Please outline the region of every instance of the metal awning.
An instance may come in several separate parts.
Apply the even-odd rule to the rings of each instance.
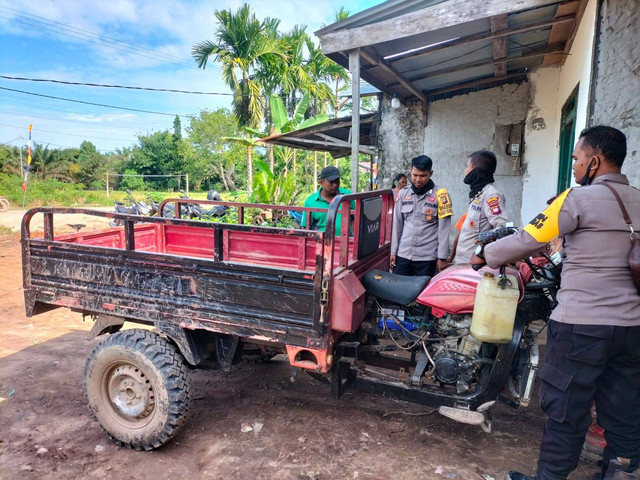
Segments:
[[[390,96],[396,95],[402,103],[418,100],[425,102],[513,82],[524,81],[529,68],[540,65],[550,65],[563,62],[567,55],[588,0],[390,0],[317,31],[323,53],[344,67],[349,69],[349,56],[358,51],[360,61],[359,70],[362,79]]]
[[[335,158],[340,158],[351,154],[352,145],[351,140],[352,116],[333,119],[327,122],[302,129],[263,138],[257,141],[298,149],[321,151],[327,151]],[[375,155],[377,151],[377,114],[360,115],[359,144],[359,151],[364,154]]]

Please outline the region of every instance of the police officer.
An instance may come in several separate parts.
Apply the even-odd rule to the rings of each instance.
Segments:
[[[606,443],[602,475],[607,479],[640,479],[640,295],[636,289],[629,265],[630,233],[615,197],[606,184],[617,190],[635,228],[640,227],[640,191],[631,187],[621,169],[626,153],[626,138],[622,132],[606,125],[583,130],[574,150],[573,178],[583,187],[567,190],[520,232],[478,250],[479,256],[472,259],[473,264],[482,264],[482,254],[489,266],[495,267],[532,255],[557,235],[563,236],[565,256],[557,307],[552,313],[548,328],[546,358],[538,373],[542,381],[540,392],[541,406],[548,418],[542,436],[537,473],[534,477],[513,471],[506,477],[511,480],[564,480],[576,467],[588,427],[591,423],[590,408],[595,400],[599,425],[604,428]]]
[[[451,220],[453,212],[450,199],[446,189],[436,187],[432,179],[432,159],[425,155],[412,158],[411,178],[413,183],[399,191],[394,209],[391,251],[391,263],[394,273],[405,275],[434,276],[436,268],[444,268],[448,252],[448,242]]]
[[[459,221],[456,227],[460,231],[454,243],[451,255],[448,261],[457,264],[468,264],[475,249],[478,233],[502,226],[508,221],[505,209],[505,201],[503,195],[493,186],[497,160],[493,152],[485,150],[479,150],[470,155],[465,172],[464,183],[470,186],[469,196],[470,200],[467,212]]]

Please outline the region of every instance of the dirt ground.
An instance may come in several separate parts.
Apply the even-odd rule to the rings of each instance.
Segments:
[[[301,373],[293,383],[287,361],[279,356],[264,365],[241,364],[228,371],[193,371],[193,409],[189,421],[173,441],[155,452],[138,452],[116,446],[106,437],[87,409],[82,386],[84,362],[100,339],[88,340],[91,321],[84,322],[81,315],[62,308],[26,319],[23,304],[20,248],[18,234],[0,235],[0,479],[243,479],[313,480],[346,479],[433,479],[484,480],[503,479],[510,468],[533,473],[544,419],[535,398],[529,408],[516,410],[499,402],[493,409],[493,433],[487,434],[477,427],[456,423],[433,412],[427,407],[356,392],[347,392],[338,402],[330,399],[330,387]],[[589,479],[598,467],[583,464],[570,478],[577,480]],[[17,227],[21,212],[0,212],[0,224],[14,222]],[[241,433],[242,422],[264,424],[260,432]]]

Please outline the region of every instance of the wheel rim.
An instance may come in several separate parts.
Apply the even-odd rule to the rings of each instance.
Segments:
[[[104,385],[107,390],[107,394],[114,409],[118,414],[126,419],[137,423],[146,419],[153,413],[156,403],[156,397],[153,384],[143,370],[136,366],[131,364],[120,364],[111,369],[106,376]]]

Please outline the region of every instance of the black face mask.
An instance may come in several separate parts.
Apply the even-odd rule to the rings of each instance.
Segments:
[[[417,195],[421,195],[425,193],[434,187],[434,182],[430,179],[425,186],[419,189],[415,187],[416,186],[412,184],[412,188],[413,192]]]
[[[477,194],[480,191],[487,185],[494,182],[493,174],[490,173],[478,167],[477,167],[467,174],[463,180],[464,183],[470,186],[469,198],[474,198]]]
[[[592,167],[592,163],[589,163],[586,173],[578,183],[581,186],[587,186],[591,184],[593,180],[594,179],[589,177]]]

